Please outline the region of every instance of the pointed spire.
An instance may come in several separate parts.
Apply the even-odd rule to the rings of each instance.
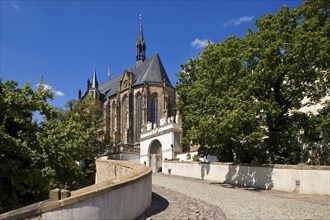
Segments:
[[[140,24],[139,37],[139,41],[142,42],[144,41],[143,37],[143,33],[142,20],[142,14],[139,15],[140,20]]]
[[[137,41],[136,48],[137,51],[136,56],[136,66],[138,67],[146,58],[146,45],[145,41],[143,37],[142,17],[142,14],[140,14],[140,24],[139,37]]]
[[[98,88],[98,83],[96,73],[96,65],[94,65],[94,69],[93,74],[92,83],[91,87],[92,86],[91,88]]]

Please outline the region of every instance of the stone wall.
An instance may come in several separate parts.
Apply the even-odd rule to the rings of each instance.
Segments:
[[[116,163],[112,163],[107,160],[97,160],[96,163],[96,169],[95,184],[99,183],[112,180],[119,179],[126,175],[134,169],[130,167],[129,167],[126,161],[116,161]]]
[[[188,177],[213,181],[223,183],[227,183],[240,186],[253,187],[264,189],[269,189],[308,194],[313,194],[330,195],[330,166],[311,166],[289,165],[265,165],[261,166],[243,165],[238,165],[230,163],[215,163],[189,162],[164,161],[163,166],[164,166],[163,173]]]
[[[127,161],[105,160],[97,160],[96,165],[97,169],[96,178],[97,183],[93,185],[71,192],[67,192],[64,190],[52,190],[50,193],[51,199],[47,200],[14,210],[0,215],[0,220],[5,219],[36,219],[40,220],[53,219],[134,219],[144,212],[151,204],[152,189],[151,174],[151,169],[141,164]]]

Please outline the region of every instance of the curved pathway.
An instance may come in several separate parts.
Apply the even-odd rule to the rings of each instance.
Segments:
[[[152,175],[153,189],[153,206],[139,219],[227,219],[322,219],[330,219],[330,196],[307,195],[268,190],[259,190],[252,188],[242,188],[236,187],[226,184],[221,184],[208,181],[165,175],[160,173],[156,173]]]

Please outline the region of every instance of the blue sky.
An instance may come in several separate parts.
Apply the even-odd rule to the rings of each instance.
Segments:
[[[208,40],[218,44],[232,34],[243,38],[248,27],[253,27],[253,22],[264,14],[277,12],[281,6],[286,5],[293,7],[299,6],[303,1],[293,0],[288,1],[263,0],[239,1],[235,0],[229,1],[218,0],[210,1],[81,1],[7,1],[1,0],[0,31],[0,75],[5,80],[14,80],[19,82],[21,87],[25,82],[30,82],[35,88],[42,76],[45,83],[51,86],[56,95],[51,103],[58,107],[63,107],[68,100],[77,98],[77,93],[80,88],[85,93],[87,79],[91,78],[94,64],[96,66],[99,83],[106,82],[108,66],[111,65],[111,73],[112,77],[135,65],[135,46],[139,29],[139,14],[142,13],[144,34],[147,45],[147,58],[158,52],[173,85],[175,85],[177,78],[175,74],[180,71],[180,65],[197,56],[198,51],[202,50]]]

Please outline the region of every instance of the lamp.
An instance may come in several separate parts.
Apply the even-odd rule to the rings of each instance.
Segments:
[[[172,152],[172,160],[174,160],[174,148],[173,144],[171,144]]]

